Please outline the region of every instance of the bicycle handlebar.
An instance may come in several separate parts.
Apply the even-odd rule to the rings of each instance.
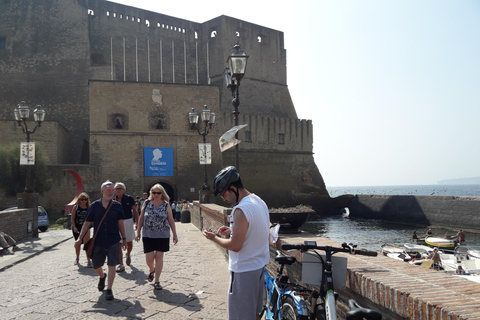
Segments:
[[[346,253],[362,255],[367,256],[376,256],[379,254],[375,251],[361,250],[355,249],[357,245],[343,243],[342,248],[329,246],[317,246],[315,242],[308,243],[310,242],[306,240],[304,244],[282,244],[282,250],[300,250],[301,252],[305,252],[309,250],[315,249],[317,250],[328,251],[332,253],[342,252]]]

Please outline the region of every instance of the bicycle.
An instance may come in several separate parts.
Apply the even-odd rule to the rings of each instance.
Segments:
[[[314,253],[321,263],[321,282],[319,286],[319,290],[310,289],[298,284],[290,283],[288,276],[283,275],[284,265],[291,265],[296,262],[296,258],[285,254],[278,250],[275,260],[280,265],[277,269],[278,274],[276,278],[270,276],[267,270],[265,270],[265,282],[264,309],[261,315],[265,314],[265,319],[272,320],[336,320],[336,301],[338,294],[334,292],[333,270],[333,264],[332,257],[334,253],[341,252],[371,256],[376,256],[377,252],[362,250],[357,250],[355,245],[343,243],[341,248],[329,246],[317,246],[316,241],[306,241],[300,245],[282,244],[282,250],[299,250],[303,253],[310,251]],[[350,310],[346,313],[346,320],[381,320],[381,314],[374,310],[360,307],[357,302],[351,299],[349,303]],[[315,250],[320,250],[325,252],[325,257],[323,257]]]

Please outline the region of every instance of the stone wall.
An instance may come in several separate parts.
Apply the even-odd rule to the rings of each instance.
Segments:
[[[67,131],[62,126],[55,122],[46,121],[41,124],[41,127],[36,128],[35,133],[31,134],[31,142],[35,142],[37,150],[41,148],[47,156],[49,164],[57,164],[66,162],[68,149],[66,135],[67,137]],[[26,142],[26,135],[16,121],[0,121],[0,135],[2,138],[0,141],[0,146],[7,146],[15,143]],[[33,130],[35,126],[35,121],[28,121],[27,124],[29,130]],[[11,109],[12,115],[14,107],[12,107]],[[31,113],[33,110],[31,107]]]
[[[354,217],[392,221],[407,223],[416,223],[420,224],[444,226],[452,228],[480,229],[480,197],[427,196],[400,196],[378,195],[356,195],[353,199],[350,207],[350,216]]]
[[[39,234],[35,231],[38,229],[38,212],[36,208],[34,209],[19,209],[7,211],[0,211],[0,231],[4,232],[12,237],[17,241],[25,239],[30,238],[35,234]]]

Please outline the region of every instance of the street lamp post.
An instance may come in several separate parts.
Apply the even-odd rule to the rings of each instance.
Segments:
[[[194,107],[189,113],[189,122],[192,129],[196,130],[199,135],[202,135],[203,139],[204,173],[204,184],[201,188],[201,190],[210,190],[210,187],[208,186],[207,171],[207,158],[206,137],[213,126],[215,122],[215,113],[210,110],[205,104],[201,114],[201,119],[204,125],[203,131],[200,133],[198,121],[199,119],[199,114],[195,111]]]
[[[20,127],[22,127],[23,132],[27,135],[27,158],[29,157],[28,153],[30,148],[28,146],[30,139],[30,135],[34,133],[38,127],[41,127],[41,124],[44,120],[45,116],[45,112],[41,106],[37,104],[37,106],[33,113],[36,125],[32,130],[28,129],[27,121],[29,117],[30,113],[30,109],[23,100],[14,110],[15,119]],[[25,193],[32,193],[33,191],[31,184],[31,173],[30,168],[31,167],[27,166],[26,175],[26,180]]]
[[[234,107],[233,115],[234,113],[234,120],[235,126],[238,126],[239,112],[238,108],[240,104],[239,95],[239,89],[240,83],[245,74],[246,66],[248,57],[244,51],[240,50],[240,46],[236,43],[233,50],[227,59],[227,67],[225,70],[224,75],[226,83],[227,88],[231,89],[233,99],[232,104]],[[239,147],[237,143],[235,146],[235,166],[239,171]],[[235,139],[238,139],[238,130],[235,135]]]

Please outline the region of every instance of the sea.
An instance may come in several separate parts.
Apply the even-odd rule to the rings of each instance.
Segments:
[[[405,243],[411,242],[411,238],[413,231],[422,236],[430,227],[435,235],[443,237],[446,234],[455,234],[459,229],[440,228],[435,226],[402,224],[382,221],[373,219],[362,219],[346,217],[338,215],[307,221],[300,229],[320,237],[328,238],[340,243],[346,242],[356,244],[360,248],[376,251],[380,252],[382,244],[392,244],[401,246]],[[326,187],[331,197],[335,197],[345,194],[375,194],[398,195],[421,195],[444,196],[480,196],[480,185],[474,184],[467,185],[426,185],[382,186],[334,187]],[[480,250],[480,230],[468,230],[467,226],[465,227],[466,241],[465,245],[473,249]]]

